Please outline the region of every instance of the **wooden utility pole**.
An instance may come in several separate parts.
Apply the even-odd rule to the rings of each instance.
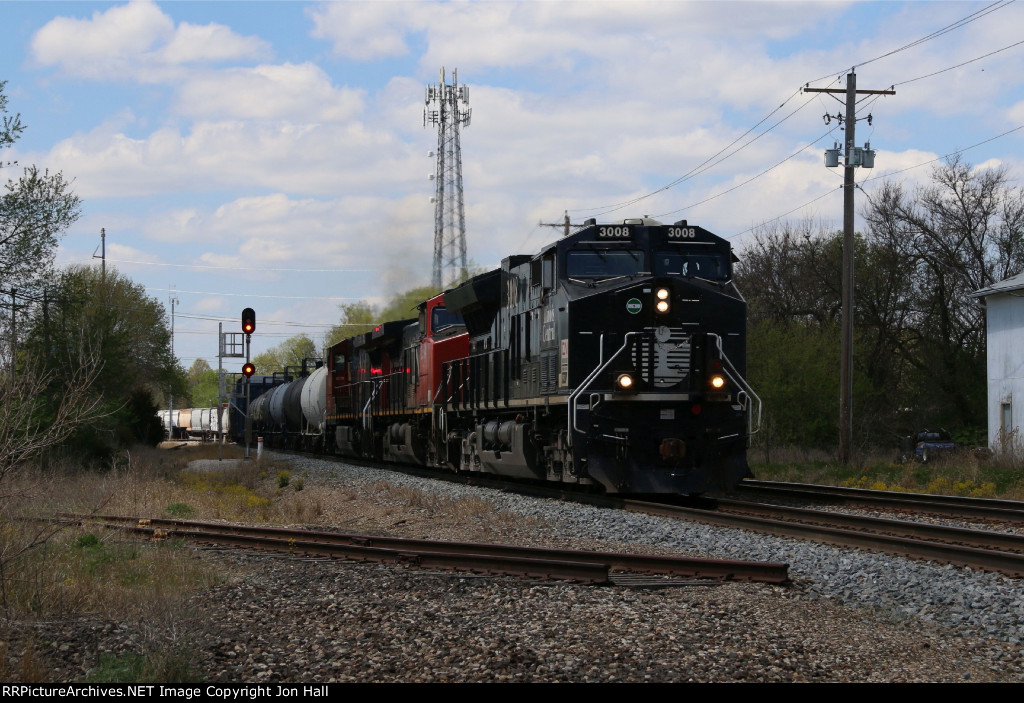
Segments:
[[[846,89],[816,88],[805,87],[803,91],[836,94],[845,94],[845,119],[839,119],[845,124],[844,223],[842,277],[842,321],[840,397],[840,421],[839,460],[846,465],[850,462],[852,447],[853,357],[854,251],[854,169],[862,164],[863,151],[855,146],[856,95],[895,95],[895,90],[856,90],[856,72],[852,69],[847,76]]]
[[[567,211],[565,211],[563,223],[550,223],[538,222],[538,226],[553,227],[559,227],[563,228],[563,236],[569,236],[571,223]]]

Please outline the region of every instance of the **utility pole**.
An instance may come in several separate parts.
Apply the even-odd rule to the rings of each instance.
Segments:
[[[855,146],[856,95],[895,95],[895,90],[857,90],[855,70],[851,68],[845,89],[813,88],[805,86],[804,92],[813,92],[835,94],[845,94],[845,117],[825,114],[826,125],[834,117],[845,125],[844,218],[842,275],[842,329],[841,350],[839,459],[844,465],[850,462],[852,447],[853,353],[854,253],[854,169],[859,166],[873,168],[874,154],[867,143],[863,149]],[[838,148],[825,151],[826,166],[838,166]],[[866,118],[871,125],[871,114]]]
[[[93,258],[100,258],[101,260],[101,273],[103,282],[105,282],[105,228],[101,228],[101,255],[97,257],[94,250]]]
[[[565,237],[569,236],[571,223],[567,210],[564,214],[564,219],[562,223],[552,223],[538,222],[538,226],[551,227],[563,227],[563,236]]]
[[[176,296],[172,293],[169,300],[171,307],[171,320],[170,349],[172,361],[174,357],[174,311],[175,305],[179,302]],[[174,430],[175,426],[173,412],[173,387],[169,386],[168,402],[169,406],[168,418],[169,430],[169,439],[173,439]]]

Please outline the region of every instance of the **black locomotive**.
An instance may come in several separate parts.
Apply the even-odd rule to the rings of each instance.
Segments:
[[[605,225],[590,219],[582,229],[549,245],[536,255],[513,255],[500,266],[421,304],[419,319],[390,323],[332,346],[323,383],[323,422],[309,422],[307,444],[338,453],[387,458],[454,470],[592,486],[612,494],[699,493],[732,486],[749,473],[745,455],[748,439],[760,417],[760,402],[745,380],[745,302],[732,281],[732,252],[729,242],[683,220],[669,226],[644,217]]]

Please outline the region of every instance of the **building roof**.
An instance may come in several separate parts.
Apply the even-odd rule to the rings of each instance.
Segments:
[[[971,297],[978,298],[1001,293],[1007,293],[1019,290],[1024,289],[1024,272],[1023,272],[981,289],[971,294]]]

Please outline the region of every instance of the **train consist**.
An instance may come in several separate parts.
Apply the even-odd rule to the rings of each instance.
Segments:
[[[255,431],[270,444],[447,469],[586,486],[617,494],[695,494],[731,486],[750,473],[745,459],[748,438],[760,421],[760,401],[745,380],[746,303],[732,281],[733,255],[729,242],[683,220],[669,226],[645,217],[604,225],[594,221],[533,255],[510,255],[500,266],[420,304],[418,318],[387,323],[331,346],[325,364],[309,375],[275,387],[255,397],[248,413]]]

